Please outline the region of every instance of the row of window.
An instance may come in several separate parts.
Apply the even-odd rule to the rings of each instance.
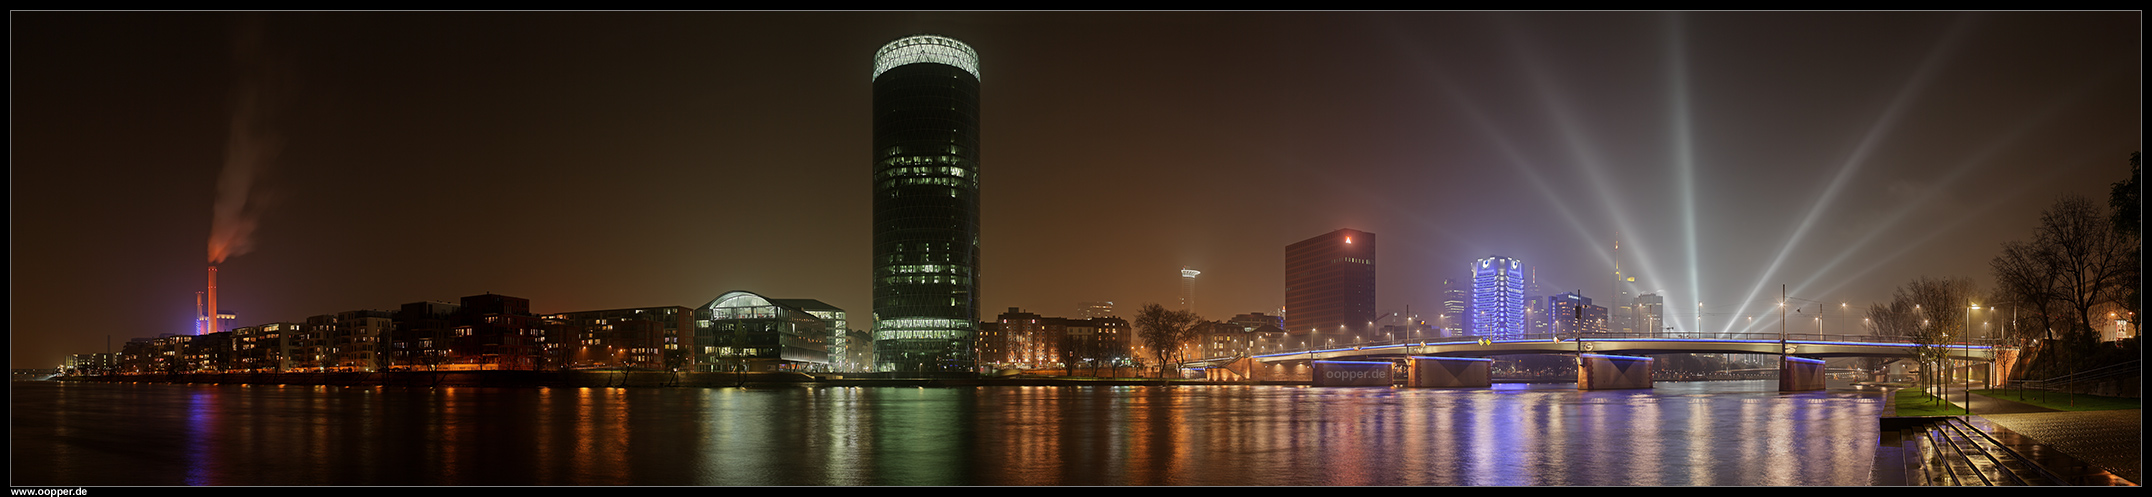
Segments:
[[[932,264],[920,264],[918,265],[903,265],[887,266],[879,269],[885,274],[911,275],[930,274],[943,274],[962,275],[969,274],[972,268],[968,266]]]
[[[880,283],[884,285],[915,284],[938,284],[961,285],[971,285],[973,280],[967,277],[953,276],[893,276],[880,279]]]
[[[971,174],[970,168],[957,166],[966,162],[962,157],[946,156],[899,156],[883,160],[877,172],[877,180],[903,176],[944,176],[963,177]]]
[[[915,186],[940,186],[945,187],[975,189],[979,188],[976,181],[964,178],[948,177],[903,177],[881,181],[876,185],[876,189],[885,189]]]

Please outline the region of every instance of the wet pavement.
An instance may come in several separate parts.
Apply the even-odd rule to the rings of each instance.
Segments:
[[[2137,486],[2141,481],[2141,409],[2069,412],[1971,394],[1972,416],[1969,421],[1976,427],[1988,433],[1999,442],[2075,485],[2110,486],[2114,485]],[[1964,390],[1949,392],[1951,402],[1961,407],[1966,405]]]

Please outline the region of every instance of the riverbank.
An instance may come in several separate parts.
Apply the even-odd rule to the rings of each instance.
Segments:
[[[1968,396],[1961,390],[1955,395],[1947,393],[1957,407],[1963,409],[1970,405],[1970,423],[2021,453],[2035,456],[2041,465],[2081,485],[2114,485],[2137,486],[2142,484],[2142,415],[2140,399],[2078,395],[2041,398],[2036,394],[2019,397],[2000,390],[1975,390]]]
[[[2018,397],[1997,394],[2005,392],[1993,390],[1974,390],[1970,396],[1963,390],[1945,391],[1940,399],[1910,387],[1893,393],[1893,407],[1885,411],[1884,425],[1891,424],[1894,417],[1944,416],[1965,418],[1970,425],[1988,434],[2001,444],[2075,485],[2100,486],[2141,486],[2141,415],[2138,399],[2104,398],[2079,395],[2072,400],[2058,395],[2051,399],[2040,399],[2037,395]],[[1878,470],[1888,470],[1891,466],[1879,457]],[[2100,405],[2106,410],[2091,410]]]

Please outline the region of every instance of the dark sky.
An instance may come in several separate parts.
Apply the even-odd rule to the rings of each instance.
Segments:
[[[2104,198],[2141,143],[2141,13],[109,13],[12,13],[11,364],[38,368],[135,337],[189,332],[215,221],[220,175],[244,203],[222,226],[252,220],[251,249],[220,264],[221,304],[248,325],[492,292],[527,298],[538,313],[704,303],[730,289],[821,300],[852,311],[858,328],[869,313],[870,56],[882,43],[917,32],[952,36],[982,56],[983,320],[1011,307],[1066,317],[1081,300],[1111,300],[1123,309],[1174,301],[1181,267],[1200,269],[1197,311],[1211,319],[1282,306],[1284,245],[1344,227],[1377,233],[1381,311],[1434,310],[1443,278],[1463,278],[1472,259],[1497,254],[1524,259],[1548,293],[1579,289],[1594,298],[1610,293],[1617,231],[1623,267],[1644,291],[1663,291],[1674,324],[1688,330],[1701,299],[1706,329],[1769,313],[1783,283],[1794,298],[1862,307],[1917,276],[1969,276],[1990,287],[1988,264],[2004,241],[2028,237],[2042,208],[2066,193]]]

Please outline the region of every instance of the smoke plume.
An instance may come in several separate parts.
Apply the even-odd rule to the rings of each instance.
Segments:
[[[224,166],[218,179],[208,251],[209,262],[216,265],[229,257],[248,253],[253,247],[252,233],[258,226],[267,198],[257,183],[275,159],[283,143],[275,121],[290,90],[289,78],[272,53],[259,16],[243,19],[233,41],[235,75],[231,105],[230,125]]]

